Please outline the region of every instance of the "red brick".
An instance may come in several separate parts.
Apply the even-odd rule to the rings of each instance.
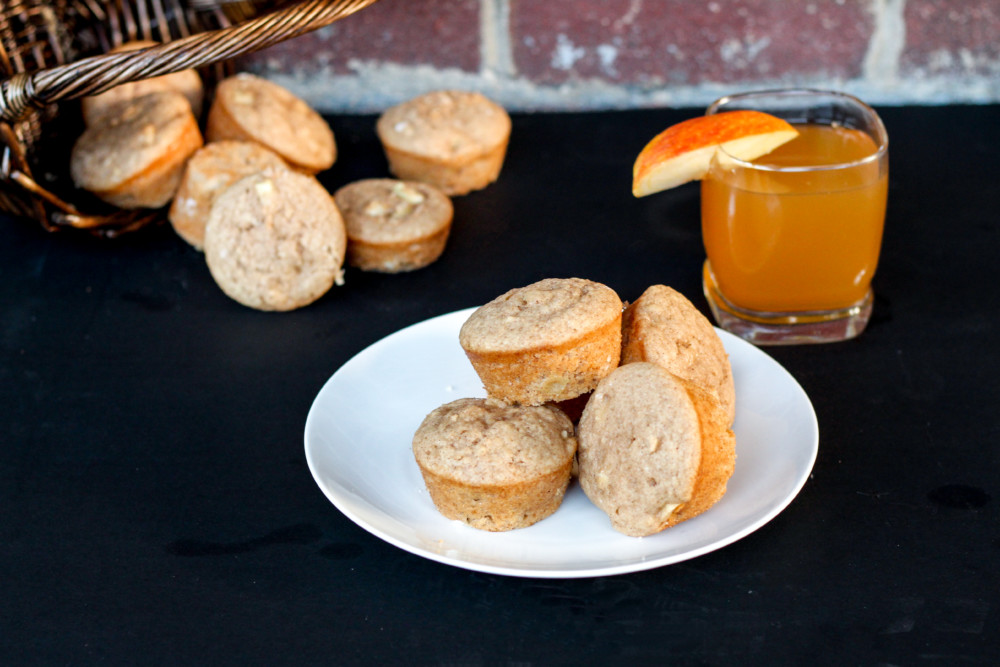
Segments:
[[[929,74],[997,75],[1000,71],[1000,3],[994,0],[909,0],[905,8],[906,43],[900,63],[901,73],[920,71]]]
[[[874,24],[868,2],[825,0],[719,0],[700,2],[681,0],[577,0],[572,3],[510,0],[513,58],[519,74],[538,83],[555,84],[582,78],[598,78],[618,83],[693,85],[709,82],[725,83],[756,80],[793,80],[819,76],[846,78],[859,77]]]
[[[325,28],[282,43],[251,56],[248,60],[251,64],[267,63],[270,67],[283,71],[295,71],[307,74],[321,70],[337,74],[349,73],[352,60],[410,65],[428,65],[438,68],[455,68],[467,71],[478,71],[480,64],[479,0],[384,0],[368,7]]]

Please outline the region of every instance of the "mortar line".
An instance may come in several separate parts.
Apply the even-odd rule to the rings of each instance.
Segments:
[[[483,74],[491,73],[498,79],[510,79],[516,76],[510,39],[510,7],[509,0],[480,0],[480,38],[481,70]]]
[[[869,47],[862,64],[862,76],[870,84],[895,85],[898,79],[899,61],[905,47],[906,31],[904,15],[907,0],[873,0],[870,10],[874,17],[874,29],[869,39]]]

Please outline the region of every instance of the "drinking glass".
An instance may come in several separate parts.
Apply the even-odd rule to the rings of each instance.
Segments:
[[[886,209],[888,170],[888,137],[881,119],[871,107],[854,97],[843,93],[809,90],[779,90],[732,95],[716,101],[706,110],[708,115],[739,109],[756,109],[785,119],[800,131],[800,136],[753,161],[744,161],[720,149],[701,185],[702,231],[707,258],[703,268],[703,287],[718,325],[758,345],[830,342],[853,338],[863,331],[871,315],[873,300],[871,285],[879,257]]]

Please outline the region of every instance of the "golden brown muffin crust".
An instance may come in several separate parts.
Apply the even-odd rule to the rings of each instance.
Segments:
[[[515,352],[481,353],[467,350],[466,354],[490,396],[510,402],[531,405],[570,400],[594,389],[599,381],[617,367],[620,353],[620,319],[613,319],[581,336],[557,346],[533,348]]]
[[[610,321],[619,319],[622,311],[621,300],[611,288],[596,282],[579,278],[548,278],[526,286],[510,290],[476,310],[462,326],[460,332],[460,343],[465,350],[480,353],[508,353],[562,345],[580,338]]]
[[[726,491],[728,482],[734,472],[736,456],[735,447],[735,436],[730,427],[731,420],[722,404],[713,396],[695,384],[684,380],[680,380],[685,384],[697,413],[702,437],[701,460],[690,500],[681,504],[670,516],[664,527],[669,527],[699,515],[711,507],[723,497]]]
[[[433,186],[422,183],[392,179],[363,179],[341,187],[335,194],[335,200],[344,217],[348,236],[347,262],[351,265],[365,270],[394,273],[421,268],[437,260],[444,250],[450,232],[453,215],[453,207],[450,198]]]
[[[457,400],[435,409],[424,420],[413,437],[413,452],[435,506],[447,518],[459,520],[482,530],[499,531],[528,526],[551,514],[560,506],[568,484],[577,444],[572,423],[556,408],[512,406],[488,399],[466,398]]]
[[[178,235],[197,249],[203,248],[205,225],[214,200],[223,191],[242,177],[269,169],[287,168],[286,164],[279,156],[259,143],[225,140],[207,144],[194,153],[187,162],[183,176],[169,211],[169,220]]]
[[[453,207],[449,198],[431,185],[422,183],[383,178],[373,178],[352,182],[338,189],[335,194],[335,200],[344,217],[349,240],[363,242],[375,245],[407,243],[420,240],[438,234],[444,226],[450,225],[453,215]]]
[[[638,361],[648,361],[657,363],[676,375],[693,382],[715,396],[722,405],[731,424],[735,413],[735,388],[729,359],[721,340],[711,322],[684,296],[672,288],[662,285],[652,285],[640,297],[626,308],[623,317],[622,364]]]
[[[206,136],[209,141],[227,139],[255,141],[264,145],[279,155],[291,165],[309,173],[321,172],[333,165],[336,159],[336,147],[334,134],[325,120],[302,100],[280,85],[248,73],[241,73],[219,82],[207,121]]]
[[[379,118],[376,128],[380,138],[398,150],[415,155],[442,160],[459,162],[470,161],[506,142],[511,130],[510,118],[504,109],[481,94],[474,92],[446,90],[430,92],[388,109]]]
[[[434,91],[387,109],[376,123],[376,131],[383,146],[391,173],[402,179],[431,183],[448,195],[461,195],[487,186],[498,178],[504,161],[511,130],[510,118],[502,108],[478,93],[459,91]]]
[[[112,111],[102,116],[102,122],[85,130],[74,145],[71,157],[71,174],[75,184],[122,208],[156,208],[167,203],[173,195],[180,181],[187,158],[202,146],[202,137],[188,102],[181,94],[174,92],[158,92],[136,98],[115,106]]]
[[[572,278],[568,279],[546,279],[528,286],[511,290],[476,310],[461,327],[459,341],[490,396],[507,401],[531,405],[568,400],[593,389],[601,379],[619,365],[621,339],[621,301],[610,287],[589,280]]]
[[[437,474],[460,483],[478,485],[502,485],[521,482],[561,469],[576,451],[576,441],[572,424],[560,411],[546,406],[528,407],[513,406],[489,399],[465,398],[444,405],[434,410],[426,417],[414,436],[413,447],[418,463]]]

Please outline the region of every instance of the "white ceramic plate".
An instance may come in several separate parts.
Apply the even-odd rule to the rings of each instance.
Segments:
[[[788,505],[808,479],[818,451],[818,425],[808,396],[785,369],[759,349],[726,332],[719,331],[731,360],[736,386],[736,467],[724,498],[704,514],[646,538],[631,538],[613,531],[606,516],[590,502],[576,482],[572,483],[560,508],[553,515],[527,528],[497,533],[481,531],[442,517],[433,506],[411,451],[411,438],[425,416],[434,408],[458,398],[484,396],[484,389],[458,343],[458,332],[472,308],[437,317],[403,329],[368,347],[335,372],[319,393],[310,409],[305,428],[305,453],[310,470],[322,491],[341,512],[370,533],[411,553],[454,566],[483,572],[529,577],[568,578],[610,575],[654,568],[699,556],[734,542],[767,523]]]

